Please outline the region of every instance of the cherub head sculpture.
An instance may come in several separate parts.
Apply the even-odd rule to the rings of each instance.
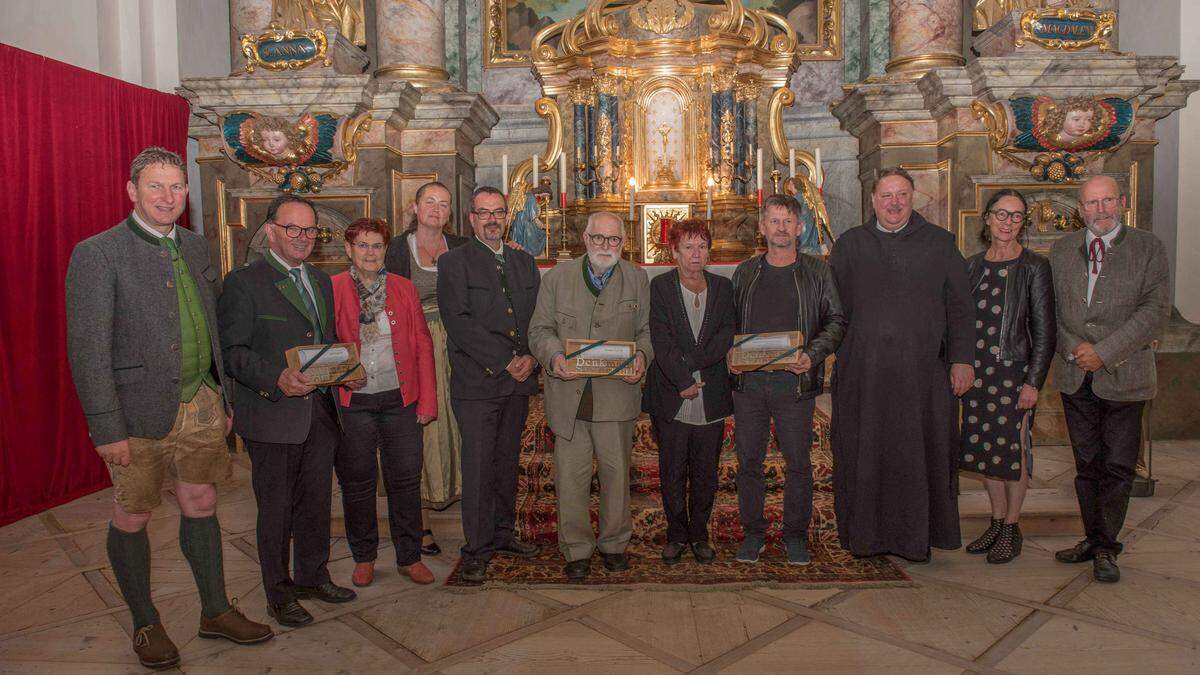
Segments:
[[[254,149],[280,163],[294,163],[298,157],[303,143],[303,135],[294,124],[282,117],[272,116],[261,116],[253,124],[250,136],[250,141]]]
[[[1041,121],[1042,138],[1052,141],[1059,149],[1068,150],[1084,148],[1105,135],[1110,125],[1107,112],[1098,100],[1088,97],[1073,97],[1051,106]]]

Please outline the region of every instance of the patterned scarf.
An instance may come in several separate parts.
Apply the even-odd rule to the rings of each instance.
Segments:
[[[386,272],[381,270],[370,288],[365,287],[360,278],[357,269],[351,266],[349,272],[358,294],[360,305],[360,341],[368,342],[376,338],[379,333],[379,327],[376,321],[377,314],[386,308]]]

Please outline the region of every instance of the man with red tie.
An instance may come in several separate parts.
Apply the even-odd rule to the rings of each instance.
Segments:
[[[1056,559],[1067,564],[1093,561],[1093,577],[1100,582],[1117,582],[1121,576],[1115,560],[1123,547],[1117,540],[1125,518],[1141,440],[1141,417],[1145,402],[1156,395],[1156,368],[1151,344],[1164,327],[1170,309],[1168,264],[1163,243],[1152,233],[1127,227],[1121,222],[1126,203],[1115,180],[1106,176],[1094,176],[1079,186],[1078,201],[1086,228],[1058,239],[1050,251],[1058,320],[1058,337],[1053,369],[1054,381],[1062,396],[1067,426],[1076,462],[1075,486],[1086,538],[1074,547],[1056,553]]]

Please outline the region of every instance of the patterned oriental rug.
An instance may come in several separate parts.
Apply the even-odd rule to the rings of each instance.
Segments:
[[[497,555],[490,563],[487,586],[608,586],[619,587],[665,585],[678,589],[682,585],[719,590],[737,587],[802,586],[806,587],[911,585],[908,577],[887,557],[856,558],[839,547],[833,506],[832,467],[828,416],[818,410],[814,418],[814,441],[811,452],[814,476],[814,505],[808,540],[813,563],[807,566],[788,566],[781,545],[784,462],[772,433],[766,461],[767,491],[765,512],[769,521],[768,544],[758,564],[737,563],[733,558],[743,535],[738,516],[735,480],[734,422],[731,417],[726,424],[719,467],[719,486],[710,526],[710,538],[719,555],[713,564],[700,564],[687,552],[680,563],[669,566],[660,559],[667,526],[661,503],[657,450],[649,418],[644,415],[636,422],[631,473],[631,504],[633,512],[633,536],[628,550],[632,569],[615,574],[604,569],[598,554],[593,557],[592,572],[584,582],[569,582],[563,574],[564,561],[557,547],[557,516],[553,464],[554,435],[545,422],[541,396],[532,398],[527,425],[523,435],[517,502],[517,525],[522,539],[544,545],[541,555],[530,560]],[[458,565],[446,581],[446,586],[477,586],[461,579]],[[598,521],[597,483],[593,477],[592,518],[594,528]]]

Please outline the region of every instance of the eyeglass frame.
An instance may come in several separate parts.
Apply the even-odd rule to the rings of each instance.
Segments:
[[[1108,207],[1116,206],[1121,201],[1121,197],[1105,197],[1103,198],[1089,200],[1086,202],[1080,202],[1080,206],[1085,210],[1092,212],[1097,211],[1101,205]]]
[[[618,248],[624,243],[624,235],[606,235],[594,233],[585,233],[583,234],[589,239],[593,246],[607,246],[607,248]]]
[[[287,236],[292,239],[297,239],[303,234],[306,239],[315,241],[320,235],[320,227],[316,226],[303,228],[293,224],[286,225],[273,221],[270,223],[282,228]]]
[[[1022,225],[1028,219],[1029,215],[1027,211],[1008,211],[1004,209],[996,209],[994,208],[986,213],[1000,222],[1012,222],[1013,224]],[[1017,215],[1021,216],[1019,220],[1011,220],[1012,217]],[[999,214],[1006,214],[1002,216]]]
[[[469,211],[470,213],[480,220],[486,222],[490,220],[503,221],[508,212],[506,208],[491,210],[481,209]]]

